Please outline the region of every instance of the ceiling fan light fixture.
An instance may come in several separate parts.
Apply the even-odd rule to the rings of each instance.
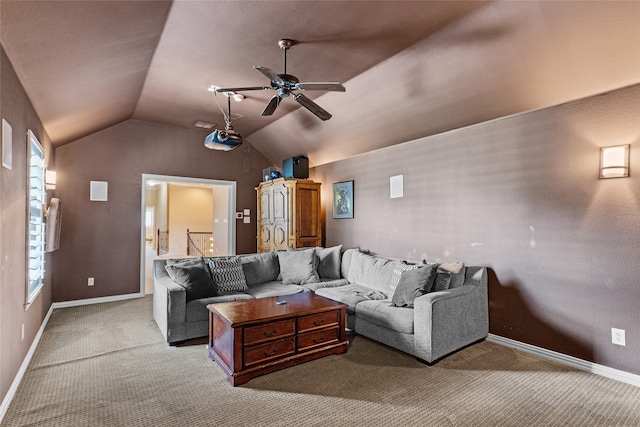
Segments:
[[[271,116],[275,111],[279,105],[280,101],[289,97],[293,97],[299,104],[324,121],[328,120],[333,116],[309,98],[301,94],[296,93],[297,90],[306,91],[322,91],[345,92],[346,90],[342,84],[338,82],[302,82],[295,76],[287,73],[287,52],[296,42],[290,39],[282,39],[278,41],[278,45],[284,53],[284,69],[283,73],[277,73],[268,67],[258,66],[254,66],[254,69],[261,73],[270,80],[270,86],[258,86],[244,87],[222,88],[213,86],[209,89],[215,93],[222,93],[226,95],[229,100],[232,95],[236,101],[240,101],[236,97],[236,93],[242,91],[271,90],[277,91],[277,95],[271,98],[269,102],[262,112],[261,116]]]

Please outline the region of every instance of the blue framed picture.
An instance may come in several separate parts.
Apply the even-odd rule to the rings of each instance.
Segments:
[[[354,181],[344,181],[344,182],[333,183],[333,218],[354,218]]]

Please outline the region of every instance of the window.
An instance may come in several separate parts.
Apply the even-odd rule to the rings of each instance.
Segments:
[[[45,236],[44,208],[46,201],[44,152],[42,146],[31,130],[28,130],[28,144],[29,148],[28,167],[28,196],[27,259],[27,304],[31,303],[35,298],[43,285],[44,271]]]

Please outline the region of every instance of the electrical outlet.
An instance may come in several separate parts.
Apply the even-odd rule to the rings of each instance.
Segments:
[[[94,286],[94,279],[95,278],[92,277],[88,278],[88,286]]]
[[[618,345],[622,346],[626,346],[625,334],[625,330],[621,329],[613,328],[611,328],[612,339],[612,343]]]

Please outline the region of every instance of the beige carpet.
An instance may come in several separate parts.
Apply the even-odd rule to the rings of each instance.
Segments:
[[[231,387],[219,368],[208,359],[205,346],[170,347],[164,343],[151,315],[151,298],[54,310],[30,366],[1,426],[321,426],[334,425],[381,426],[640,426],[640,388],[562,366],[522,352],[486,342],[469,347],[432,366],[421,364],[412,357],[356,335],[346,354],[331,356],[256,378],[239,387]]]

